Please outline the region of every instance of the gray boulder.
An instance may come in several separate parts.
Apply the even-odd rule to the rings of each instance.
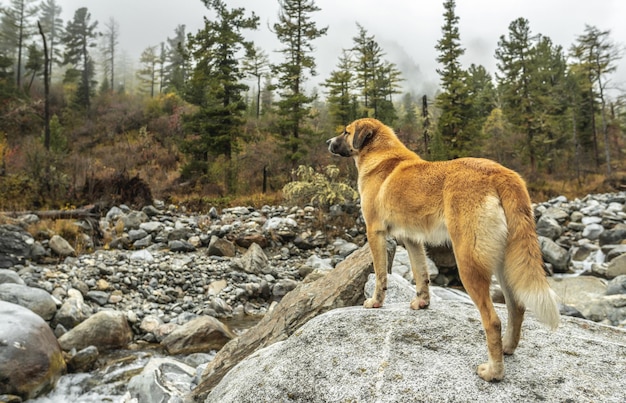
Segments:
[[[32,248],[35,243],[34,238],[27,232],[18,226],[6,224],[8,225],[0,225],[0,268],[8,268],[13,266],[31,257]]]
[[[195,369],[186,364],[171,358],[154,358],[149,361],[140,374],[133,377],[128,384],[128,389],[130,396],[140,402],[182,403],[184,397],[190,390],[193,379],[195,375]]]
[[[48,324],[40,317],[28,309],[8,302],[0,301],[0,365],[0,394],[10,394],[19,396],[25,400],[33,398],[53,388],[58,379],[66,372],[66,366],[61,349],[54,334]]]
[[[29,309],[40,316],[45,320],[51,320],[57,311],[56,303],[50,294],[44,290],[37,288],[30,287],[25,285],[13,283],[0,284],[0,300],[13,303]]]
[[[549,238],[540,236],[538,238],[544,260],[552,265],[554,269],[554,272],[560,273],[564,273],[568,271],[569,255],[568,251],[557,244]]]
[[[213,350],[218,350],[223,347],[226,343],[236,336],[228,327],[218,320],[209,316],[202,316],[192,320],[177,328],[164,338],[161,343],[171,355],[182,354],[190,354],[200,352],[207,352]]]
[[[620,382],[626,370],[624,339],[626,332],[573,318],[564,318],[559,332],[549,332],[529,314],[524,324],[524,337],[514,356],[506,358],[506,376],[502,382],[495,384],[484,383],[475,373],[475,367],[486,360],[486,348],[478,311],[471,305],[453,302],[432,304],[430,309],[413,311],[405,304],[389,305],[382,309],[365,309],[358,307],[337,309],[312,319],[289,338],[254,353],[229,372],[207,397],[205,402],[249,402],[268,401],[321,402],[342,401],[377,402],[508,401],[561,401],[566,397],[572,401],[594,401],[617,402],[626,400],[626,391]],[[506,310],[499,305],[498,312],[504,319]]]
[[[131,329],[124,314],[120,312],[109,310],[103,310],[93,315],[68,332],[64,334],[59,338],[59,342],[64,351],[68,351],[72,349],[81,350],[92,345],[98,348],[99,351],[106,351],[125,347],[132,340],[133,334]]]
[[[62,257],[73,256],[76,254],[74,248],[70,245],[68,241],[58,235],[53,235],[49,241],[49,246],[52,251],[57,255]]]
[[[211,256],[235,257],[235,245],[231,242],[225,239],[216,236],[212,236],[209,245],[207,253]]]

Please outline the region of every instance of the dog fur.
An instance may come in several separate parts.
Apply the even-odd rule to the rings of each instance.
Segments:
[[[553,329],[557,329],[560,318],[556,298],[546,279],[529,196],[524,182],[518,174],[493,161],[477,158],[465,158],[439,162],[427,162],[403,145],[391,129],[375,119],[365,118],[350,123],[342,134],[327,141],[330,153],[354,158],[358,171],[358,189],[376,276],[375,294],[364,302],[365,308],[377,308],[383,305],[387,283],[387,269],[386,236],[393,236],[405,245],[408,252],[417,293],[410,305],[412,309],[423,309],[429,306],[429,278],[423,244],[437,245],[451,242],[462,282],[479,311],[486,334],[489,361],[477,367],[478,376],[487,381],[501,380],[504,375],[503,354],[512,354],[519,343],[522,321],[527,306],[541,322]],[[496,276],[505,297],[508,313],[508,321],[505,334],[501,338],[501,323],[494,308],[489,291],[492,273]]]

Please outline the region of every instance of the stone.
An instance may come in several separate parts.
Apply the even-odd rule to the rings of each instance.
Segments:
[[[103,310],[96,313],[63,335],[58,339],[63,350],[68,351],[74,348],[80,350],[92,345],[98,348],[99,351],[107,351],[124,347],[133,339],[133,334],[124,314],[121,312],[110,310]]]
[[[366,244],[342,262],[334,269],[324,276],[314,281],[302,283],[294,290],[286,295],[259,323],[243,334],[227,343],[216,355],[203,372],[200,382],[193,393],[197,401],[202,399],[222,378],[225,374],[244,358],[261,348],[286,339],[310,319],[321,313],[340,307],[362,304],[365,298],[363,291],[369,273],[373,267],[369,246]]]
[[[139,402],[168,402],[172,403],[184,401],[184,397],[190,392],[192,382],[195,375],[195,368],[169,357],[163,358],[153,358],[146,364],[141,373],[132,377],[128,384],[128,390],[131,398]]]
[[[89,305],[85,304],[81,292],[72,293],[72,296],[66,299],[56,313],[54,317],[53,323],[62,325],[65,329],[69,329],[73,328],[85,320],[94,313]]]
[[[626,239],[626,229],[610,229],[612,230],[607,230],[601,233],[598,239],[600,245],[613,244],[619,244]]]
[[[62,257],[73,256],[76,254],[74,249],[65,239],[58,235],[53,235],[49,241],[49,246],[52,251],[57,255]]]
[[[557,278],[549,277],[548,281],[551,287],[557,294],[561,303],[567,305],[572,306],[581,311],[585,309],[587,301],[605,295],[607,288],[605,281],[593,276],[579,276],[573,277]]]
[[[24,400],[32,399],[52,389],[58,380],[66,371],[66,366],[61,349],[56,337],[49,326],[42,318],[31,311],[21,306],[7,302],[0,301],[0,356],[0,393],[19,396]]]
[[[98,349],[94,346],[89,346],[77,352],[72,356],[68,362],[68,369],[72,372],[87,372],[91,370],[99,357],[99,353]]]
[[[607,285],[606,295],[611,295],[626,294],[626,275],[619,275],[611,280]]]
[[[235,338],[235,334],[225,325],[217,319],[209,316],[200,316],[192,320],[177,328],[167,335],[161,342],[170,355],[183,355],[201,352],[208,352],[212,350],[219,350],[229,341]]]
[[[257,244],[253,242],[241,258],[239,262],[243,270],[247,273],[259,275],[264,274],[272,274],[276,270],[271,266],[267,256],[261,247]]]
[[[609,328],[576,318],[563,318],[559,332],[551,332],[542,327],[529,313],[524,323],[524,336],[513,357],[506,358],[506,374],[503,381],[495,384],[484,383],[475,373],[476,366],[485,361],[486,352],[479,313],[473,306],[455,302],[431,304],[429,309],[413,311],[405,304],[389,305],[382,309],[342,308],[325,313],[309,321],[287,339],[253,353],[226,374],[203,401],[207,402],[304,401],[317,402],[340,401],[352,402],[485,401],[562,401],[565,396],[573,401],[626,401],[626,391],[619,382],[626,370],[626,360],[622,359],[626,332]],[[501,317],[506,316],[506,309],[498,305],[497,310]],[[541,380],[541,388],[537,388],[537,380]]]
[[[536,229],[538,235],[546,237],[555,240],[561,235],[563,230],[561,226],[557,220],[551,217],[544,214],[540,218],[537,222]]]
[[[188,252],[192,252],[196,250],[196,247],[189,242],[182,240],[173,240],[168,242],[168,248],[173,252],[182,252],[184,253]]]
[[[27,232],[18,226],[7,224],[0,225],[0,268],[8,268],[20,263],[31,257],[32,248],[35,243],[34,238]]]
[[[604,227],[600,224],[588,224],[584,229],[582,233],[582,236],[590,240],[597,240],[604,231]]]
[[[57,310],[57,306],[54,300],[50,294],[44,290],[14,283],[5,283],[0,285],[0,300],[16,304],[29,309],[41,317],[45,320],[49,320],[53,318]]]
[[[275,297],[282,297],[297,287],[298,283],[297,281],[290,279],[279,279],[272,289],[272,295]]]
[[[612,279],[618,276],[622,275],[626,275],[626,254],[623,254],[610,261],[606,272],[606,276],[608,279]]]
[[[235,257],[235,248],[234,244],[227,240],[213,235],[209,244],[208,251],[208,256],[212,256]]]
[[[550,239],[542,236],[539,236],[538,238],[544,260],[553,265],[555,273],[564,273],[568,271],[568,267],[569,259],[568,251],[560,246]]]
[[[7,269],[0,269],[0,284],[7,283],[12,283],[16,284],[25,285],[25,283],[23,280],[15,271]]]

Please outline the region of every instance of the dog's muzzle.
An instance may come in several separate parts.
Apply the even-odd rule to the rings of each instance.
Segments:
[[[329,152],[335,155],[346,157],[350,157],[352,155],[351,151],[347,145],[345,141],[343,136],[338,136],[330,139],[326,141],[328,148]]]

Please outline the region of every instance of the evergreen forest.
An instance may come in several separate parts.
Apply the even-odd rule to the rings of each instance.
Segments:
[[[184,24],[142,51],[137,60],[129,60],[120,43],[121,25],[113,18],[98,22],[86,7],[73,10],[73,18],[64,21],[59,0],[2,0],[0,8],[0,210],[62,209],[102,200],[137,204],[155,198],[200,209],[216,204],[281,202],[284,186],[298,179],[297,172],[327,172],[330,165],[339,168],[332,181],[355,181],[353,162],[330,156],[324,142],[359,117],[374,117],[393,127],[402,141],[428,161],[472,156],[490,158],[523,174],[535,198],[619,189],[626,185],[625,167],[626,94],[612,79],[625,50],[609,31],[588,24],[572,44],[558,44],[532,29],[532,21],[519,17],[499,37],[495,55],[497,71],[488,71],[483,65],[462,65],[465,47],[454,0],[444,0],[441,28],[436,34],[438,90],[430,95],[406,92],[403,74],[367,26],[356,23],[328,77],[317,77],[316,40],[333,32],[315,21],[320,9],[313,0],[277,0],[279,11],[269,27],[281,46],[267,50],[250,40],[263,23],[252,9],[231,7],[226,0],[202,0],[207,10],[202,29],[190,33]],[[322,84],[310,85],[314,76]]]

